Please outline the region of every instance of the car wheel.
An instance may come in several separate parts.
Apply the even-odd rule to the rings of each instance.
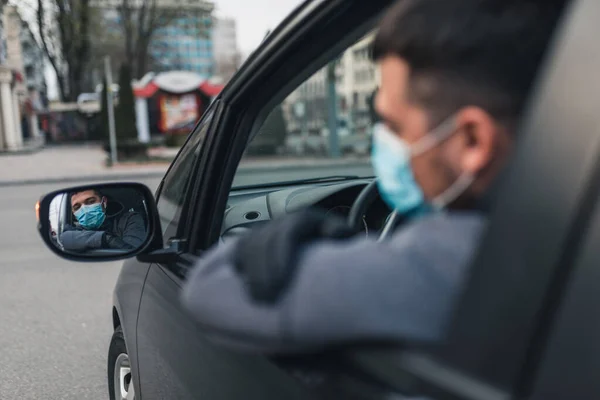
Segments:
[[[113,335],[110,344],[108,358],[108,379],[109,395],[111,400],[134,400],[135,396],[134,385],[132,379],[130,361],[123,334],[122,328],[118,326]]]

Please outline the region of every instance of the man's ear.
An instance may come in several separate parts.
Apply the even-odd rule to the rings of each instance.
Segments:
[[[462,170],[471,174],[476,175],[489,166],[494,156],[494,152],[499,128],[491,115],[479,107],[466,107],[457,114],[456,121],[458,128],[465,134],[464,151],[461,160],[461,164]]]
[[[101,203],[104,210],[106,210],[107,206],[107,197],[105,196],[103,196],[101,200]]]

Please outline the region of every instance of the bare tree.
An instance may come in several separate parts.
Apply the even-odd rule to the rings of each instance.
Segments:
[[[89,0],[37,0],[37,29],[41,43],[47,58],[55,71],[60,94],[62,101],[75,101],[81,90],[89,59],[90,51],[90,13]]]
[[[120,14],[125,43],[125,53],[133,68],[134,76],[139,79],[148,71],[148,65],[150,62],[150,46],[156,34],[159,30],[183,19],[189,17],[191,11],[180,7],[160,7],[157,0],[122,0],[118,8]],[[191,34],[208,37],[208,29],[210,26],[194,23],[193,26],[182,26],[184,29],[189,30]],[[198,12],[197,16],[202,15]]]
[[[91,26],[93,41],[90,56],[90,69],[91,73],[88,80],[88,87],[92,88],[101,83],[104,75],[104,57],[109,55],[113,76],[118,76],[118,70],[121,65],[129,63],[125,51],[123,39],[123,35],[114,29],[114,24],[101,17],[92,22]]]

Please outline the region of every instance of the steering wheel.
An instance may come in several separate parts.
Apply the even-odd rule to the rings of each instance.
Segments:
[[[359,232],[363,217],[368,209],[378,197],[377,179],[375,179],[367,185],[366,185],[354,201],[348,216],[348,225],[355,230]],[[400,216],[397,211],[394,210],[387,219],[379,236],[378,241],[385,239],[393,230],[394,227]]]

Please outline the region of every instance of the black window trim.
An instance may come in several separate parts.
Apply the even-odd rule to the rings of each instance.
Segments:
[[[224,104],[222,122],[210,145],[210,154],[202,166],[202,179],[206,182],[195,187],[211,187],[211,193],[199,193],[194,202],[199,210],[194,220],[191,248],[198,254],[218,241],[222,221],[228,196],[238,164],[251,137],[256,134],[271,110],[299,85],[338,54],[345,50],[372,29],[386,7],[394,2],[390,0],[374,0],[367,4],[361,1],[335,0],[331,1],[315,0],[299,8],[295,11],[309,18],[308,22],[298,18],[292,27],[279,27],[252,56],[250,62],[222,93],[221,98]],[[362,10],[350,19],[347,14],[357,10]],[[310,35],[318,36],[320,40],[316,44]],[[251,78],[244,70],[253,69]],[[297,16],[292,15],[286,21],[294,20]],[[224,166],[222,160],[230,160]],[[243,82],[239,76],[247,77]],[[284,41],[286,45],[277,47]],[[308,65],[305,60],[311,60]]]
[[[207,118],[211,118],[208,124],[206,137],[203,142],[199,144],[200,148],[200,153],[190,169],[191,173],[186,184],[183,204],[181,206],[181,211],[180,220],[188,222],[178,225],[176,234],[174,239],[181,240],[183,244],[182,249],[185,253],[189,251],[190,235],[192,231],[192,224],[189,222],[193,214],[193,210],[188,206],[193,203],[195,182],[198,174],[198,167],[206,152],[206,145],[213,129],[214,129],[218,122],[218,112],[221,108],[221,103],[218,98],[211,102],[195,126],[188,135],[184,144],[179,150],[176,156],[162,179],[156,194],[156,201],[158,206],[160,200],[160,196],[164,188],[165,179],[169,174],[186,146],[192,141],[194,134],[198,132],[203,126]]]

